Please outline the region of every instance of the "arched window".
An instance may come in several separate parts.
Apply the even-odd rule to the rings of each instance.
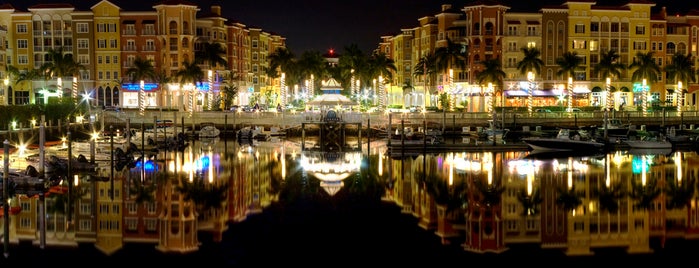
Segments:
[[[183,49],[188,48],[189,48],[189,42],[188,38],[183,38],[182,43],[182,47]]]
[[[169,24],[169,33],[172,34],[178,34],[177,26],[177,22],[175,21],[171,21]]]
[[[491,22],[487,22],[489,23],[486,23],[485,28],[485,35],[492,35],[494,34],[493,32],[494,26]]]
[[[676,50],[676,47],[675,43],[669,42],[667,43],[666,52],[668,54],[675,54]]]

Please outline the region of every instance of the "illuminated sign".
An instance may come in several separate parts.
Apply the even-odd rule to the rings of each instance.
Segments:
[[[139,91],[140,89],[140,83],[124,83],[126,84],[122,84],[122,88],[127,91]],[[156,91],[158,88],[158,84],[156,83],[145,83],[144,86],[144,91]],[[201,91],[208,91],[209,89],[209,84],[207,83],[197,82],[196,84],[196,88]]]
[[[139,91],[140,89],[140,84],[138,83],[126,83],[121,85],[124,90],[131,91]],[[145,83],[144,86],[144,91],[152,91],[157,90],[158,86],[158,84],[156,83]]]

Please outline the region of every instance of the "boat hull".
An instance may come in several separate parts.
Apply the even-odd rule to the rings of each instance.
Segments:
[[[587,140],[581,140],[553,138],[541,138],[535,137],[533,138],[526,138],[522,139],[532,150],[543,151],[566,151],[589,152],[597,152],[603,150],[605,145],[599,142]]]
[[[634,149],[672,149],[672,143],[668,141],[656,141],[636,140],[628,140],[624,142],[631,148]]]

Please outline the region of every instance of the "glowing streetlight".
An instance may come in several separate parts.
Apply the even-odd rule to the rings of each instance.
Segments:
[[[62,79],[63,78],[59,77],[57,79],[57,90],[56,90],[59,95],[59,98],[62,97],[63,86],[62,85]]]
[[[207,105],[209,110],[212,110],[213,104],[213,72],[212,70],[208,70],[208,84],[207,101]]]
[[[77,77],[73,77],[72,86],[71,96],[73,100],[75,106],[77,106],[78,100],[78,82]]]
[[[573,81],[572,77],[568,77],[568,111],[571,112],[572,112],[573,104],[573,93],[574,95],[573,88]]]
[[[681,81],[678,81],[677,87],[677,91],[675,92],[676,96],[677,114],[679,116],[681,116],[682,112],[683,98],[682,90],[682,86],[683,86]]]
[[[646,91],[647,81],[648,80],[644,79],[642,81],[642,97],[641,95],[642,101],[642,113],[643,117],[646,117],[647,115],[647,99],[646,95],[647,95]]]
[[[144,80],[140,80],[140,85],[138,97],[139,103],[139,115],[143,116],[145,113],[145,85]]]
[[[530,71],[527,75],[528,83],[528,94],[527,105],[529,116],[532,116],[533,108],[533,103],[534,77],[534,73]]]
[[[606,94],[605,98],[606,102],[605,104],[606,110],[608,110],[612,107],[611,88],[611,78],[607,77],[606,80]]]

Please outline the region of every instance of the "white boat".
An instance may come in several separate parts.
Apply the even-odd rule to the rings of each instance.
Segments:
[[[623,142],[633,149],[672,149],[672,143],[663,136],[658,137],[644,138],[636,140],[626,140]]]
[[[581,130],[560,129],[555,137],[529,137],[521,139],[533,150],[540,151],[560,151],[593,152],[598,152],[603,150],[606,144],[591,139],[588,134]]]
[[[198,134],[200,139],[201,138],[211,138],[218,137],[220,134],[220,130],[211,122],[207,122],[205,123],[201,123],[200,125],[200,129]]]

